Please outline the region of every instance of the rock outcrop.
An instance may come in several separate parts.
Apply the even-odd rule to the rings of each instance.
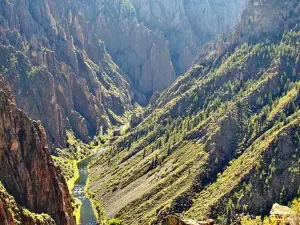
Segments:
[[[300,22],[299,16],[300,14],[300,4],[298,0],[284,1],[285,2],[278,0],[268,1],[250,0],[247,8],[244,12],[241,21],[238,26],[235,35],[236,38],[239,43],[242,43],[246,41],[250,41],[252,42],[260,40],[271,34],[275,37],[283,32],[283,30],[288,30],[292,28],[296,24]]]
[[[185,6],[186,14],[196,35],[200,37],[200,39],[207,42],[213,39],[217,36],[225,34],[229,35],[238,24],[240,20],[241,16],[243,12],[250,0],[229,0],[225,2],[221,0],[215,0],[211,1],[201,0],[197,1],[193,0],[185,0]]]
[[[198,38],[193,31],[185,10],[183,0],[164,0],[166,1],[158,0],[131,0],[136,10],[139,21],[145,23],[146,26],[153,30],[159,30],[163,33],[165,38],[168,39],[170,52],[175,69],[176,73],[179,75],[187,71],[191,64],[200,44]]]
[[[205,221],[198,221],[187,219],[180,215],[170,215],[165,218],[165,221],[166,225],[214,225],[214,221],[210,219]]]
[[[289,207],[280,205],[276,203],[276,204],[273,205],[271,210],[270,212],[270,216],[271,220],[273,218],[279,224],[293,225],[297,225],[300,224],[300,214],[294,211],[290,208]]]
[[[75,225],[75,219],[73,215],[73,210],[71,202],[71,197],[68,190],[67,185],[58,168],[55,167],[48,151],[46,140],[46,133],[40,122],[36,122],[30,119],[24,112],[17,108],[10,96],[4,92],[10,89],[6,86],[3,86],[1,81],[0,92],[0,163],[1,167],[0,174],[0,180],[3,185],[0,192],[0,220],[5,224],[13,225],[14,218],[18,213],[27,215],[24,220],[19,218],[22,224],[54,224],[54,220],[57,225]],[[50,216],[42,216],[34,222],[30,222],[31,213],[18,209],[16,215],[11,214],[8,208],[10,203],[13,207],[17,206],[25,208],[34,214],[47,214]],[[12,197],[5,194],[7,191]],[[13,196],[14,200],[9,201]],[[42,221],[49,221],[45,223]]]
[[[167,88],[176,78],[174,69],[170,55],[168,42],[160,31],[151,30],[142,23],[138,23],[135,10],[130,1],[114,0],[102,0],[93,5],[86,3],[80,7],[89,9],[89,14],[96,19],[93,22],[94,31],[104,42],[108,51],[115,61],[129,77],[137,91],[145,96],[144,100],[138,96],[137,97],[140,103],[144,104],[148,102],[153,92],[158,91],[160,92]]]
[[[3,225],[16,225],[20,224],[25,225],[56,225],[55,221],[48,215],[46,214],[36,214],[18,206],[14,198],[10,195],[7,192],[3,186],[0,181],[0,224]]]
[[[9,82],[16,97],[18,106],[25,111],[34,119],[41,120],[47,131],[49,141],[57,147],[64,147],[66,139],[66,130],[71,128],[80,139],[87,142],[102,127],[104,131],[111,125],[120,122],[116,117],[121,116],[132,108],[132,101],[133,91],[129,81],[113,61],[105,49],[104,43],[100,40],[98,35],[86,21],[86,12],[83,8],[79,10],[74,2],[64,1],[13,1],[0,1],[0,56],[0,70]]]
[[[258,216],[254,218],[255,217],[244,216],[241,220],[241,225],[247,225],[266,224],[287,225],[299,225],[300,223],[300,215],[299,211],[297,212],[286,206],[278,205],[280,204],[275,203],[272,207],[269,216]]]
[[[199,0],[131,0],[136,10],[139,21],[145,23],[147,27],[153,30],[161,30],[169,43],[170,52],[176,73],[181,74],[187,71],[192,65],[193,60],[198,52],[198,48],[205,43],[214,39],[218,36],[229,34],[239,21],[240,17],[248,2],[248,0],[232,0],[228,1],[216,0],[213,1]]]

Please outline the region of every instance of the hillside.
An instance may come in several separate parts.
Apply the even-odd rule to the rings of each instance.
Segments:
[[[133,108],[132,101],[133,90],[129,81],[114,62],[106,51],[103,43],[96,35],[92,35],[91,28],[86,22],[83,14],[79,12],[76,6],[67,1],[0,1],[0,19],[1,23],[0,30],[0,71],[11,85],[17,100],[17,105],[34,119],[41,120],[47,131],[49,140],[56,147],[64,147],[66,142],[66,130],[72,129],[81,140],[87,142],[98,132],[105,131],[113,124],[123,123],[118,119]]]
[[[141,2],[125,0],[57,1],[42,0],[26,1],[9,0],[0,2],[0,71],[10,84],[16,97],[17,105],[34,119],[41,120],[47,132],[52,149],[57,147],[64,148],[67,139],[66,130],[73,130],[76,136],[85,142],[90,142],[95,135],[105,133],[113,126],[119,126],[125,123],[129,114],[138,103],[145,107],[154,93],[161,92],[170,86],[176,77],[187,70],[191,66],[200,46],[204,43],[211,40],[224,32],[228,33],[236,24],[238,19],[246,4],[246,0],[238,3],[234,0],[225,5],[219,3],[203,4],[197,4],[180,0],[158,4],[161,14],[157,15],[150,14],[156,9],[156,3],[150,1]],[[201,23],[193,24],[201,10],[207,19]],[[215,28],[207,25],[211,23],[216,24]],[[205,33],[207,37],[201,37]],[[145,7],[141,8],[140,3]]]
[[[300,6],[297,0],[286,2],[269,0],[267,1],[251,1],[243,14],[241,22],[229,39],[215,43],[211,43],[202,49],[197,60],[198,64],[178,79],[153,103],[143,113],[144,120],[137,126],[131,129],[122,137],[111,143],[103,157],[95,160],[91,166],[92,191],[96,199],[102,202],[109,217],[120,217],[125,224],[160,224],[165,215],[183,212],[187,216],[198,220],[212,218],[223,224],[229,224],[241,220],[240,215],[267,215],[275,202],[286,204],[297,196],[299,187],[299,154],[298,150],[299,116],[300,35],[298,24],[300,20]]]
[[[0,169],[0,221],[1,225],[15,225],[19,224],[30,225],[75,225],[75,219],[73,215],[73,211],[72,200],[64,178],[61,174],[59,169],[55,167],[48,150],[45,131],[40,122],[33,121],[22,111],[16,107],[14,100],[7,83],[0,74]]]

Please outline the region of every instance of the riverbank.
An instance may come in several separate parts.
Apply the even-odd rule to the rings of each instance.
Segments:
[[[94,154],[89,164],[88,169],[88,174],[89,174],[85,191],[87,194],[89,198],[92,203],[93,209],[97,218],[97,221],[99,225],[121,225],[122,222],[123,221],[118,218],[107,218],[106,212],[103,205],[99,201],[95,199],[96,195],[96,194],[91,191],[91,186],[92,180],[90,176],[91,172],[90,174],[91,167],[96,160],[97,162],[97,157],[102,157],[106,149],[106,147],[101,147],[98,152]]]
[[[75,185],[76,180],[79,178],[79,172],[77,164],[78,162],[77,160],[60,157],[52,156],[52,158],[57,166],[59,166],[64,177],[65,177],[68,187],[69,190],[72,196],[72,205],[74,209],[74,215],[76,218],[76,222],[78,225],[79,221],[81,204],[80,200],[79,200],[75,198],[74,197],[72,193]]]
[[[93,156],[91,156],[84,159],[77,163],[79,172],[79,176],[75,183],[73,190],[73,196],[81,201],[81,206],[79,210],[79,215],[78,224],[85,225],[97,225],[97,219],[93,209],[92,202],[91,202],[86,190],[88,177],[88,165],[92,157]]]
[[[79,224],[80,216],[81,205],[82,205],[81,201],[78,199],[73,197],[73,191],[75,184],[76,181],[79,177],[79,173],[78,164],[77,166],[78,161],[74,160],[72,160],[73,166],[72,165],[74,173],[72,178],[67,181],[68,187],[71,194],[73,198],[74,204],[74,215],[76,219],[76,224]]]
[[[69,147],[68,149],[58,150],[58,156],[53,156],[53,161],[54,159],[56,165],[60,167],[63,174],[67,182],[69,190],[72,196],[72,199],[74,211],[74,215],[76,218],[76,224],[87,225],[93,224],[101,225],[105,225],[110,222],[106,219],[106,214],[104,208],[101,203],[95,200],[95,194],[90,191],[91,180],[89,176],[89,165],[90,161],[94,158],[100,157],[105,151],[107,147],[102,147],[105,141],[105,137],[101,136],[101,137],[96,138],[88,144],[83,144],[80,140],[76,139],[74,135],[70,132],[68,132],[68,139]],[[92,218],[93,222],[85,222],[90,218]]]
[[[91,181],[90,177],[89,175],[86,183],[85,192],[92,204],[93,210],[96,216],[98,224],[101,225],[106,225],[107,223],[107,219],[104,207],[102,205],[99,201],[95,200],[95,194],[90,191]],[[107,148],[103,147],[99,149],[97,153],[93,154],[92,158],[91,156],[91,161],[95,158],[93,157],[99,156],[104,153],[104,152],[106,149]],[[90,163],[88,166],[88,174],[90,175]]]

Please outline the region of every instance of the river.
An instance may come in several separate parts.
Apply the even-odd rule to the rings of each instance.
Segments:
[[[82,205],[80,211],[80,225],[97,225],[97,222],[96,217],[93,210],[91,202],[86,196],[84,191],[88,177],[88,164],[90,161],[92,156],[83,160],[78,163],[79,174],[79,178],[76,180],[75,185],[73,191],[74,197],[80,199],[82,203]]]

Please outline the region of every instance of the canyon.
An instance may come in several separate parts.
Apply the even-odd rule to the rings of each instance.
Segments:
[[[299,189],[300,183],[299,162],[300,130],[299,114],[300,36],[300,0],[209,0],[0,0],[0,225],[68,225],[96,223],[103,225],[115,225],[235,224],[245,225],[282,223],[295,224],[299,223],[300,203]]]
[[[53,147],[65,147],[66,139],[66,130],[72,129],[77,137],[87,143],[95,134],[107,131],[110,126],[123,124],[122,118],[126,112],[133,110],[137,102],[146,105],[153,93],[160,92],[169,86],[176,78],[174,65],[178,64],[172,58],[181,58],[189,63],[177,70],[177,74],[186,71],[192,63],[192,59],[198,51],[201,41],[197,42],[198,37],[193,31],[187,15],[192,15],[191,11],[186,12],[184,6],[191,7],[191,3],[186,3],[181,0],[163,4],[160,11],[166,13],[149,17],[157,18],[150,27],[146,26],[149,22],[140,9],[136,12],[134,6],[128,1],[119,0],[109,1],[92,1],[88,3],[81,1],[37,1],[1,1],[0,16],[1,72],[10,84],[16,96],[18,106],[36,120],[41,120],[47,131],[48,138]],[[229,20],[222,20],[215,15],[211,20],[217,20],[224,25],[218,23],[211,34],[211,38],[223,32],[219,27],[233,28],[234,24],[245,7],[244,1],[237,1],[244,3],[224,5],[219,9]],[[173,37],[168,34],[168,29],[178,34],[185,32],[189,33],[188,37]],[[160,26],[168,21],[174,21],[169,28]],[[156,4],[145,1],[144,6],[150,5],[156,8]],[[211,6],[203,4],[204,11]],[[203,24],[203,33],[207,30]],[[203,43],[210,39],[203,39]],[[188,40],[195,40],[188,44]],[[14,60],[8,61],[12,56]]]

